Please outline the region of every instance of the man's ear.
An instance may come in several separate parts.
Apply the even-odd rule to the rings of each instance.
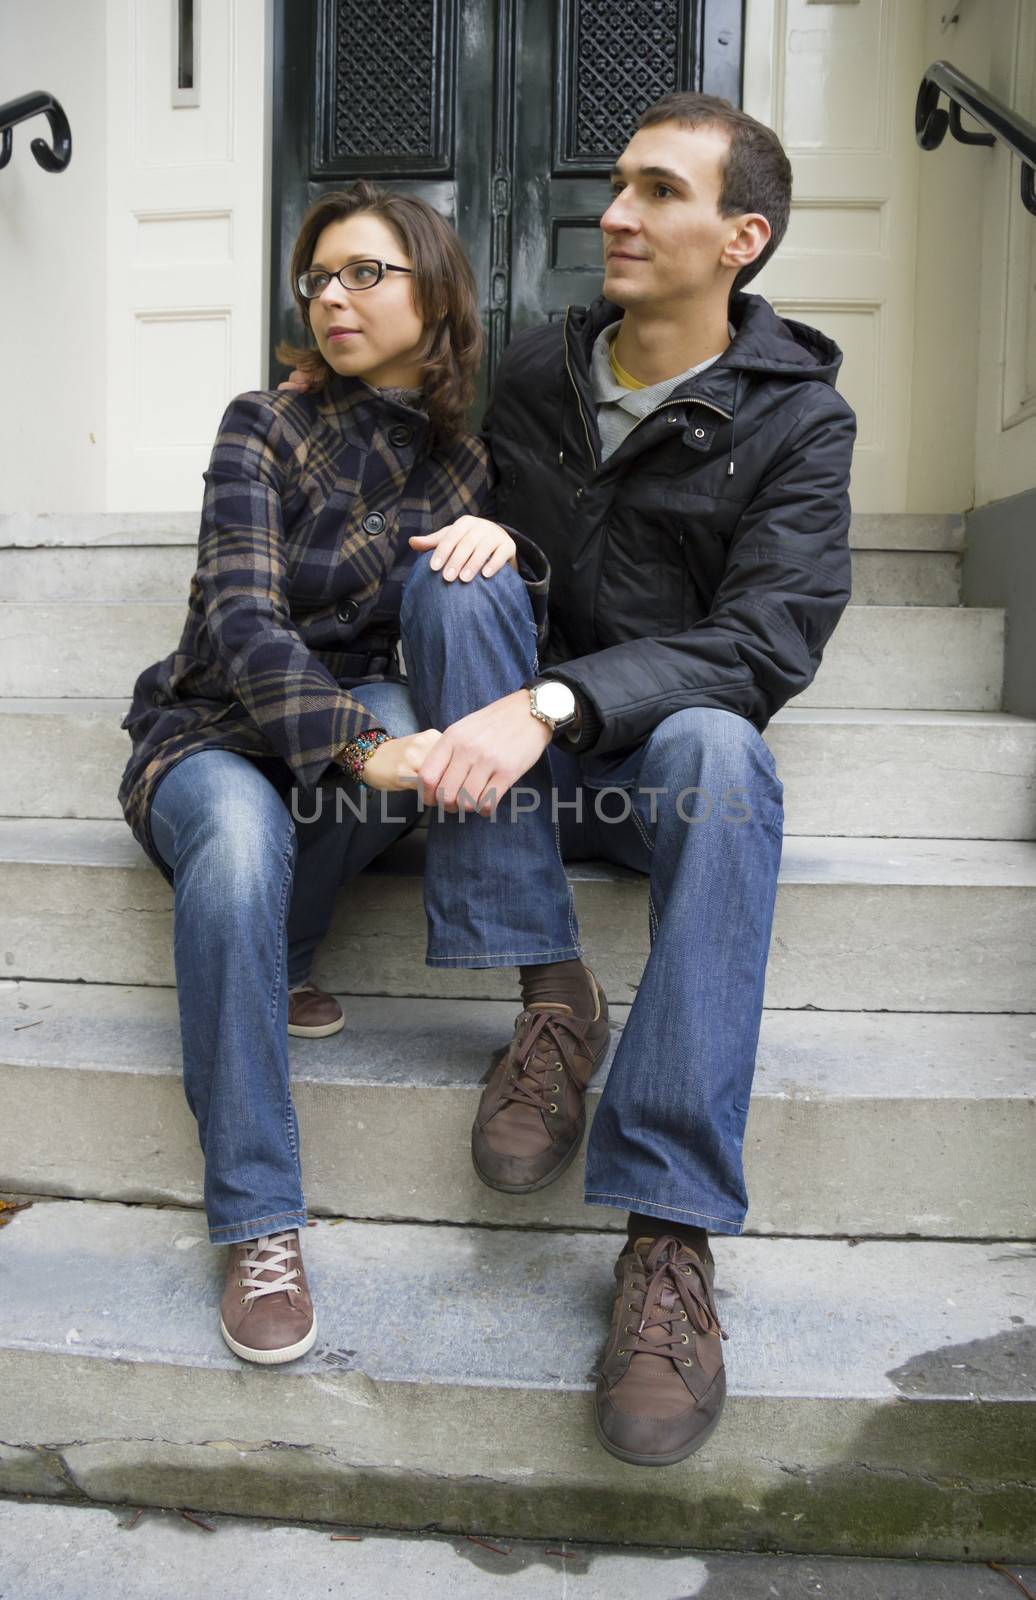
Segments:
[[[721,264],[740,270],[755,261],[765,248],[771,236],[771,226],[762,214],[748,213],[736,219],[736,224],[721,254]]]

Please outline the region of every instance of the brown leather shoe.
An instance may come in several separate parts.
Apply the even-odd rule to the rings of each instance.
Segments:
[[[343,1028],[345,1023],[344,1012],[336,999],[310,982],[288,991],[288,1019],[287,1030],[290,1036],[320,1038],[335,1034]]]
[[[614,1306],[611,1334],[601,1364],[594,1404],[596,1433],[605,1450],[629,1464],[662,1466],[677,1463],[701,1447],[718,1424],[726,1389],[721,1340],[727,1338],[720,1325],[713,1296],[714,1266],[670,1234],[654,1238],[640,1238],[620,1255],[614,1271],[620,1288]]]
[[[291,1361],[307,1353],[316,1339],[315,1315],[302,1260],[298,1230],[284,1231],[229,1246],[226,1281],[220,1309],[220,1331],[231,1350],[244,1359],[264,1365]]]
[[[486,1185],[507,1193],[529,1193],[551,1184],[568,1167],[576,1155],[585,1129],[585,1092],[594,1071],[609,1048],[608,1002],[592,973],[587,969],[595,994],[595,1015],[588,1020],[577,1019],[569,1006],[558,1003],[538,1004],[518,1014],[510,1047],[489,1075],[472,1131],[472,1155],[476,1172]]]

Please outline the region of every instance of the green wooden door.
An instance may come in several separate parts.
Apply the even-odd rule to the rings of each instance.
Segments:
[[[699,88],[741,103],[743,0],[276,0],[274,64],[271,350],[280,338],[299,334],[287,273],[291,246],[304,210],[319,192],[363,176],[426,198],[457,226],[475,271],[488,341],[486,371],[473,422],[477,424],[487,385],[511,333],[563,314],[566,305],[589,302],[601,289],[600,216],[607,202],[609,168],[647,106],[673,88]]]

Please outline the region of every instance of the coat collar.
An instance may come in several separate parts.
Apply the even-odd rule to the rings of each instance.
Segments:
[[[741,372],[834,383],[842,360],[842,352],[832,340],[812,327],[778,315],[763,296],[737,291],[731,298],[727,317],[736,330],[733,340],[713,365],[673,391],[674,399],[691,393],[729,409],[733,408]],[[574,375],[585,393],[589,393],[591,352],[600,330],[623,317],[623,309],[601,296],[588,307],[570,307],[565,325],[566,344]]]
[[[317,410],[351,442],[369,448],[376,433],[395,424],[411,427],[418,455],[428,449],[429,419],[422,405],[419,391],[396,389],[377,389],[358,378],[334,374],[315,396]]]

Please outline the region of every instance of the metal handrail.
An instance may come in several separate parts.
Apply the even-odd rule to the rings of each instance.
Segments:
[[[0,106],[0,170],[10,162],[13,146],[12,131],[13,127],[38,115],[47,115],[54,147],[41,138],[34,139],[31,144],[32,153],[38,165],[45,171],[55,173],[64,171],[72,158],[72,142],[69,121],[62,107],[53,95],[42,91],[36,91]]]
[[[933,150],[941,144],[948,129],[959,143],[992,146],[999,140],[1021,159],[1021,199],[1027,210],[1036,216],[1036,128],[997,98],[946,61],[937,61],[928,68],[920,84],[915,111],[916,140],[924,150]],[[987,131],[978,133],[964,129],[960,120],[962,108]],[[946,93],[950,103],[948,111],[938,108],[940,92]]]

